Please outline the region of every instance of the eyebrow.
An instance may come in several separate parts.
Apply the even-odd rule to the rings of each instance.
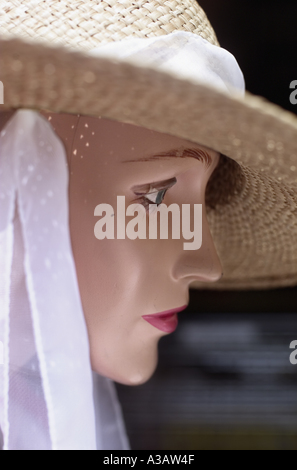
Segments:
[[[148,162],[168,158],[193,158],[205,164],[208,169],[211,165],[213,160],[212,159],[208,152],[200,149],[194,148],[183,148],[179,149],[173,149],[169,151],[163,152],[158,153],[147,157],[135,160],[128,160],[123,163],[142,162]]]

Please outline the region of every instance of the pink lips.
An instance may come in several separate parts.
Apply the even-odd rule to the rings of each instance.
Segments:
[[[166,333],[173,333],[176,329],[178,325],[178,320],[177,313],[181,312],[187,308],[187,305],[176,309],[170,310],[157,314],[149,315],[145,315],[141,317],[155,327],[162,331]]]

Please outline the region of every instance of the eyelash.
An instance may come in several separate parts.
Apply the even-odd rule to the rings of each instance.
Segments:
[[[152,213],[155,209],[155,207],[157,207],[162,203],[169,188],[165,188],[167,189],[162,189],[158,191],[153,191],[149,193],[143,194],[136,193],[136,195],[140,195],[139,196],[136,201],[143,205],[148,214],[149,212],[150,214],[150,208]],[[156,202],[153,201],[148,198],[148,196],[153,195],[157,194],[156,201]],[[156,206],[151,209],[150,206]],[[161,193],[161,199],[159,196]]]

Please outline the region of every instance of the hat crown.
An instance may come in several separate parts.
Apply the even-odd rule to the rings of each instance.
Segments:
[[[13,0],[0,0],[0,36],[9,38],[14,37],[44,41],[65,46],[90,50],[102,44],[134,37],[140,38],[160,36],[169,34],[175,31],[184,31],[193,33],[198,35],[215,45],[219,45],[214,31],[206,15],[196,0],[68,0]]]

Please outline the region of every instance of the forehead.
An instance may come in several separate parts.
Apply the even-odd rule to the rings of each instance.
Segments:
[[[189,141],[173,136],[130,124],[118,122],[103,118],[96,118],[81,116],[76,135],[76,141],[79,140],[83,141],[87,138],[89,146],[95,145],[97,149],[112,152],[114,157],[122,160],[133,157],[134,159],[147,157],[155,153],[158,154],[173,149],[178,149],[188,147],[194,147],[201,148],[201,146],[189,142]]]
[[[183,153],[184,149],[201,149],[207,152],[213,160],[214,164],[218,158],[218,154],[211,150],[202,146],[184,139],[155,131],[131,124],[119,122],[110,119],[97,117],[82,116],[60,113],[52,113],[45,111],[40,112],[45,118],[49,120],[53,128],[65,144],[68,158],[72,159],[73,155],[88,156],[89,160],[96,159],[97,164],[103,163],[109,165],[112,159],[113,164],[117,162],[135,161],[139,160],[142,161],[154,155],[163,155],[162,160],[164,162],[164,155],[166,152],[177,156]],[[170,152],[176,148],[177,152]],[[100,153],[100,159],[97,158]],[[172,160],[172,158],[166,160]]]

